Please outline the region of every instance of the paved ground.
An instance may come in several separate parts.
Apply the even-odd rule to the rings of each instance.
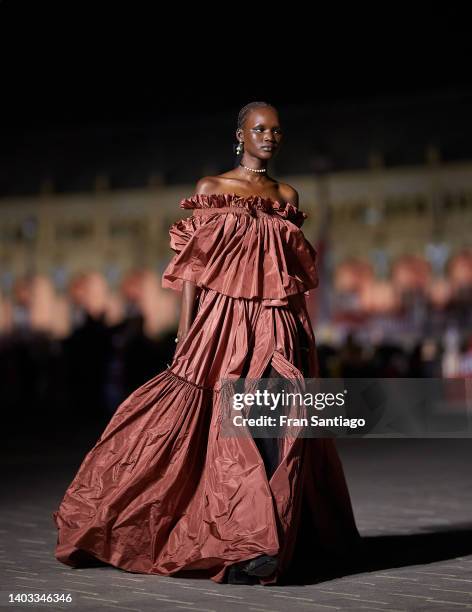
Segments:
[[[194,610],[224,612],[247,610],[264,612],[279,611],[381,610],[390,612],[415,610],[444,611],[472,609],[472,489],[471,482],[472,440],[338,440],[338,447],[344,464],[359,528],[364,538],[366,557],[358,566],[344,575],[321,578],[311,584],[273,587],[221,585],[208,581],[133,574],[107,566],[80,570],[69,568],[56,561],[53,555],[56,533],[50,515],[57,506],[68,483],[78,466],[83,449],[95,437],[93,432],[65,442],[58,436],[48,441],[21,439],[10,443],[23,451],[11,450],[2,464],[3,497],[0,530],[2,544],[0,552],[1,585],[1,610],[26,609],[26,605],[8,604],[8,593],[70,593],[73,600],[70,604],[29,604],[29,609],[116,610],[145,611]],[[29,448],[29,460],[24,457],[24,448]]]

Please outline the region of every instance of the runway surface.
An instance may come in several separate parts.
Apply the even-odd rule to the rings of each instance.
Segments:
[[[441,611],[472,609],[472,440],[460,439],[425,440],[415,439],[358,439],[337,441],[349,486],[358,527],[363,537],[364,554],[352,568],[337,573],[320,567],[315,578],[307,584],[291,584],[271,587],[217,584],[208,580],[186,579],[129,573],[110,566],[81,569],[70,568],[56,561],[53,552],[57,534],[51,516],[84,455],[98,437],[101,425],[65,433],[51,430],[36,437],[17,432],[2,448],[2,498],[0,531],[1,609],[93,610],[164,611],[172,610],[285,612],[295,610],[332,611],[336,610]],[[71,595],[71,603],[9,603],[9,595],[18,593],[63,593]]]

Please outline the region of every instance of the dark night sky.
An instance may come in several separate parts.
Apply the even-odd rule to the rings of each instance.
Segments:
[[[407,4],[381,9],[371,7],[365,16],[360,13],[347,14],[344,7],[328,15],[320,12],[310,16],[285,10],[283,5],[270,14],[251,12],[249,5],[227,5],[228,15],[222,16],[220,24],[211,24],[200,4],[195,18],[179,4],[180,15],[152,14],[144,3],[100,3],[100,11],[95,3],[29,3],[18,0],[0,0],[0,27],[2,75],[2,100],[1,127],[5,130],[67,125],[76,126],[88,124],[165,118],[205,113],[212,114],[237,109],[253,99],[267,100],[276,105],[295,104],[323,104],[340,101],[363,100],[389,95],[470,90],[470,65],[472,46],[468,20],[458,8],[441,7],[437,13],[425,12],[415,15]]]
[[[251,100],[267,100],[276,106],[308,104],[314,107],[331,103],[372,100],[381,97],[426,93],[441,93],[472,90],[469,72],[459,68],[435,71],[433,66],[396,65],[392,62],[385,62],[384,73],[373,67],[361,68],[361,59],[353,67],[347,62],[342,66],[325,65],[315,69],[296,67],[275,72],[274,76],[262,75],[257,80],[253,75],[239,83],[236,77],[219,78],[205,75],[206,71],[186,65],[184,70],[177,73],[168,67],[157,67],[153,72],[143,64],[136,68],[117,62],[102,68],[83,61],[79,64],[70,59],[66,68],[49,64],[46,71],[43,63],[35,66],[31,62],[24,71],[7,79],[5,104],[8,112],[1,115],[5,126],[11,126],[11,119],[23,127],[37,127],[109,122],[132,121],[137,117],[154,121],[164,114],[166,118],[218,113],[238,109]],[[202,65],[206,58],[201,58]]]
[[[31,3],[21,0],[0,0],[0,193],[35,192],[42,177],[53,176],[59,189],[89,188],[96,172],[111,174],[113,184],[141,184],[150,173],[165,166],[174,180],[191,180],[203,170],[194,163],[220,157],[225,168],[231,163],[231,135],[239,109],[252,100],[266,100],[285,112],[292,131],[305,138],[293,145],[300,160],[326,148],[339,168],[358,167],[364,163],[369,146],[376,141],[385,142],[385,152],[393,164],[420,159],[429,137],[437,137],[449,159],[470,158],[472,127],[467,110],[472,94],[470,62],[472,47],[468,18],[453,6],[414,15],[409,4],[367,9],[365,14],[335,7],[331,16],[322,12],[307,16],[300,8],[236,5],[226,5],[219,24],[211,23],[202,5],[196,5],[196,15],[188,13],[193,9],[177,5],[177,15],[151,13],[154,3]],[[289,150],[282,171],[293,171]],[[399,110],[387,110],[395,103]]]

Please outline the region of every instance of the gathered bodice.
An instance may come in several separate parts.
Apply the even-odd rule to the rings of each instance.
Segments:
[[[268,197],[254,194],[254,195],[243,196],[235,193],[216,193],[214,194],[196,194],[187,198],[183,198],[180,202],[180,207],[186,209],[191,209],[195,211],[208,211],[210,209],[217,213],[220,212],[238,212],[238,210],[247,212],[253,216],[257,216],[258,213],[263,213],[275,215],[281,218],[289,220],[294,223],[300,228],[308,214],[301,211],[290,202],[281,202]]]
[[[236,298],[262,299],[265,305],[287,305],[289,295],[305,292],[319,285],[316,263],[316,251],[305,238],[300,228],[307,216],[293,204],[258,195],[241,196],[235,193],[216,193],[212,194],[195,194],[180,201],[180,208],[192,211],[192,215],[175,222],[169,229],[170,245],[176,254],[163,273],[162,287],[182,291],[184,280],[189,280],[202,287],[206,287]]]

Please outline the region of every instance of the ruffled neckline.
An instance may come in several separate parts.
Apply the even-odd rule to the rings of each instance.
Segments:
[[[269,197],[255,194],[244,196],[234,193],[215,193],[211,194],[195,194],[180,201],[180,208],[187,209],[210,208],[235,207],[245,208],[249,211],[258,210],[269,213],[274,213],[284,218],[296,220],[300,222],[307,218],[307,214],[296,207],[293,203],[280,201]]]

